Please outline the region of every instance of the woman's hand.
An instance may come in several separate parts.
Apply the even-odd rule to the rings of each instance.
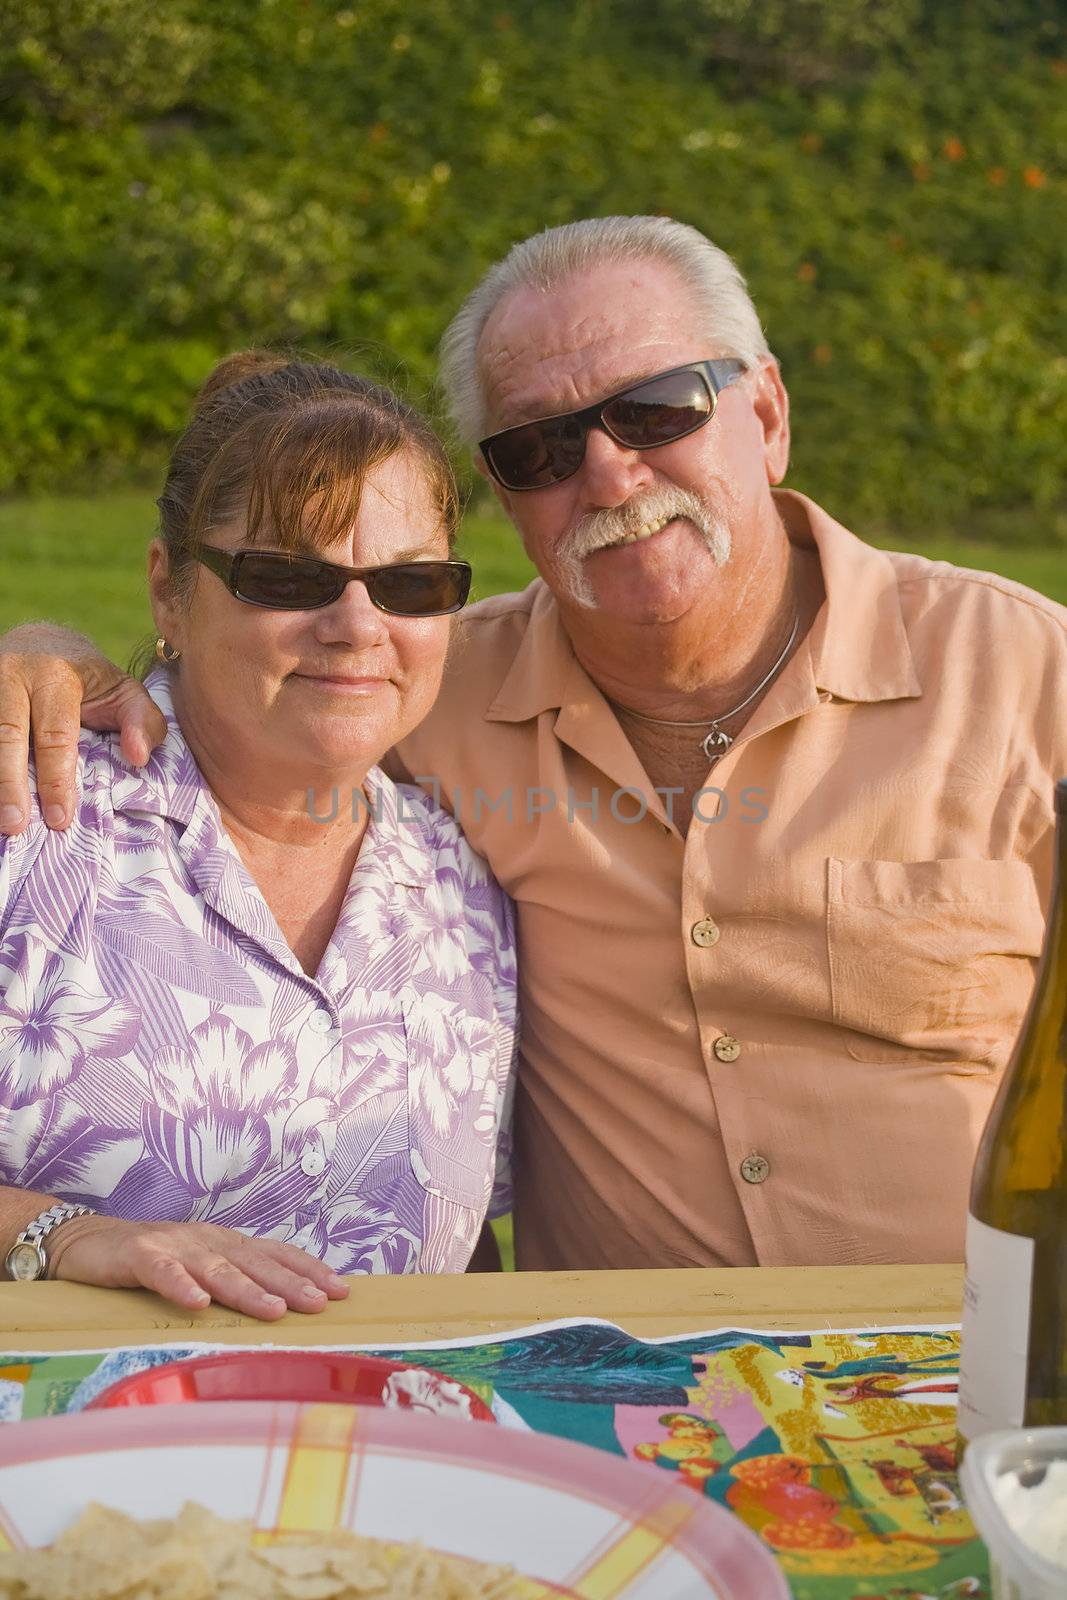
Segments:
[[[167,733],[165,720],[141,684],[126,676],[82,637],[48,624],[33,624],[15,629],[0,638],[0,834],[15,835],[23,831],[29,817],[28,750],[32,731],[38,793],[46,825],[59,830],[68,826],[73,815],[80,724],[98,730],[120,730],[123,755],[134,765],[142,766]]]
[[[146,1287],[187,1311],[202,1310],[213,1301],[262,1320],[273,1321],[289,1311],[320,1312],[330,1300],[346,1298],[349,1286],[323,1262],[295,1246],[207,1223],[140,1222],[95,1215],[75,1217],[60,1225],[48,1245],[49,1277],[106,1287]]]

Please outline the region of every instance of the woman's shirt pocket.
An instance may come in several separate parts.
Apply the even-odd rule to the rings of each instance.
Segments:
[[[875,1062],[907,1059],[915,1055],[955,1062],[1000,1065],[1019,1030],[1032,987],[1035,959],[1041,952],[1044,924],[1033,873],[1025,862],[1013,860],[952,859],[904,862],[827,859],[827,937],[833,1019],[844,1031],[845,1049],[856,1060]]]

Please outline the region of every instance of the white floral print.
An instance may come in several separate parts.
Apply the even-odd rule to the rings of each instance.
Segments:
[[[229,838],[177,724],[164,673],[148,683],[169,724],[169,736],[144,770],[132,771],[110,736],[83,736],[76,821],[67,834],[50,833],[36,816],[22,837],[0,841],[0,1181],[50,1193],[128,1218],[210,1221],[301,1244],[344,1272],[462,1271],[486,1216],[509,1209],[510,1099],[516,1032],[512,906],[449,817],[418,789],[396,786],[375,768],[367,780],[373,813],[333,938],[314,977],[304,974]]]

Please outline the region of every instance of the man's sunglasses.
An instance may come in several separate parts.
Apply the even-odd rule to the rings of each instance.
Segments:
[[[457,560],[411,561],[356,569],[313,558],[268,551],[248,550],[232,553],[208,546],[201,549],[197,558],[224,581],[232,594],[241,601],[268,609],[301,611],[323,608],[339,599],[350,582],[363,581],[370,599],[377,608],[392,615],[419,617],[444,615],[460,610],[469,596],[472,570],[468,562]]]
[[[735,381],[746,371],[745,363],[735,357],[696,362],[649,377],[583,409],[521,424],[482,440],[478,446],[491,476],[504,488],[514,491],[537,489],[564,481],[578,471],[584,459],[588,430],[596,425],[625,448],[647,450],[676,441],[704,426],[715,413],[717,393]]]

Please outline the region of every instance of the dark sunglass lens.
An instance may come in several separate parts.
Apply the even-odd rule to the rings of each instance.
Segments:
[[[237,594],[249,602],[279,609],[311,609],[333,602],[339,591],[336,578],[318,562],[269,553],[248,552],[242,556],[238,573]]]
[[[468,568],[442,563],[427,562],[395,565],[378,570],[368,582],[368,588],[375,603],[391,613],[409,616],[429,616],[459,609],[466,599],[470,583],[470,574]]]
[[[653,380],[634,388],[603,407],[603,421],[621,443],[646,449],[679,438],[692,431],[711,416],[714,408],[712,396],[698,373],[677,373]]]
[[[490,448],[490,465],[507,487],[530,488],[546,486],[573,474],[581,463],[584,451],[585,430],[574,418],[561,418],[517,428],[499,437]]]
[[[535,424],[508,433],[495,442],[489,453],[491,466],[506,485],[526,486],[549,482],[551,478],[551,459],[544,434]]]

